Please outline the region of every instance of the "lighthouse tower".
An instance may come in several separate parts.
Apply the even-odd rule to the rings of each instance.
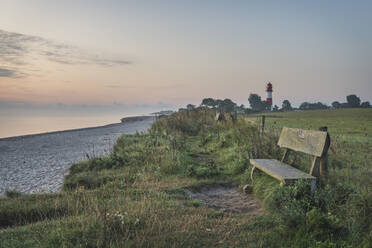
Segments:
[[[270,103],[270,109],[272,109],[273,102],[272,98],[272,94],[273,90],[272,89],[272,85],[270,81],[266,86],[266,88],[267,96],[266,101]]]

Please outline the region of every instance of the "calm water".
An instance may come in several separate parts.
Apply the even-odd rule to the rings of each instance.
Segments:
[[[92,127],[105,125],[115,123],[119,123],[120,119],[124,117],[123,115],[106,115],[104,116],[75,116],[53,117],[41,117],[39,116],[35,117],[29,116],[25,117],[15,116],[0,116],[0,138],[24,135],[29,134],[33,134],[65,130],[80,128]]]

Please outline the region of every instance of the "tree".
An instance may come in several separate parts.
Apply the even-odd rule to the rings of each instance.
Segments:
[[[223,102],[223,104],[222,108],[227,112],[232,112],[236,106],[238,104],[234,103],[231,99],[224,99]]]
[[[270,111],[271,109],[271,103],[267,101],[262,101],[261,105],[262,103],[262,110],[266,110]]]
[[[316,102],[314,107],[316,108],[314,109],[328,109],[329,107],[329,106],[323,103],[319,102]]]
[[[273,108],[274,113],[275,112],[279,111],[279,108],[276,104]]]
[[[221,111],[230,112],[231,112],[236,108],[237,104],[235,103],[230,99],[225,98],[227,99],[221,100],[219,99],[215,100],[217,108]]]
[[[371,107],[370,102],[366,101],[367,102],[363,102],[361,105],[362,108],[370,108]]]
[[[348,103],[341,103],[340,109],[341,108],[349,108],[350,107]]]
[[[215,102],[216,105],[215,106],[220,110],[222,110],[223,104],[223,100],[219,99],[215,100]]]
[[[332,103],[332,107],[336,109],[338,109],[342,107],[342,104],[340,102],[336,101],[335,101],[333,102]]]
[[[208,107],[210,107],[214,108],[217,104],[215,99],[211,98],[204,98],[202,101],[201,105]]]
[[[301,104],[299,108],[301,110],[309,110],[324,109],[328,109],[328,106],[327,105],[320,102],[315,103],[311,103],[305,102]]]
[[[264,105],[263,107],[262,101],[260,96],[256,94],[250,94],[249,98],[248,99],[250,105],[252,109],[252,110],[256,111],[260,111],[264,110]]]
[[[245,107],[242,103],[240,106],[237,106],[233,109],[238,113],[244,113],[245,111]]]
[[[349,95],[346,97],[348,105],[350,106],[348,107],[355,108],[360,107],[360,102],[361,102],[360,98],[353,94],[354,95]]]
[[[249,108],[245,108],[247,109],[244,109],[244,113],[247,114],[251,114],[255,112],[251,109]]]
[[[290,104],[289,100],[284,100],[282,104],[282,110],[285,111],[291,111],[292,109],[291,102]]]
[[[186,108],[189,110],[191,110],[195,109],[196,106],[192,104],[187,104]]]
[[[306,102],[303,102],[299,107],[300,110],[309,110],[310,108],[310,103]]]

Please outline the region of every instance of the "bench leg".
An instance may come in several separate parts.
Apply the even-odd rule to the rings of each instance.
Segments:
[[[316,187],[316,178],[315,180],[311,180],[311,184],[310,187],[311,191],[311,195],[315,195],[314,194]]]
[[[254,171],[256,168],[254,165],[251,171],[251,176],[250,174],[251,178],[252,183],[253,181],[253,175]]]

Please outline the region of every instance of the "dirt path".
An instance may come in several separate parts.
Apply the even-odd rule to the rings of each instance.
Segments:
[[[247,194],[238,188],[237,187],[217,185],[209,185],[203,187],[199,190],[195,192],[194,191],[186,190],[189,197],[199,200],[204,204],[209,207],[217,209],[224,211],[235,213],[247,213],[255,215],[263,213],[264,210],[261,203],[258,198],[251,194]],[[217,166],[215,162],[210,155],[206,154],[198,154],[194,157],[194,161],[198,163],[208,163]]]
[[[191,190],[186,190],[186,193],[192,198],[200,200],[204,204],[210,207],[224,211],[235,213],[249,213],[255,215],[260,214],[264,212],[261,202],[252,194],[247,194],[235,187],[216,185],[212,186],[206,186],[202,187],[199,191],[195,192],[189,191]]]

